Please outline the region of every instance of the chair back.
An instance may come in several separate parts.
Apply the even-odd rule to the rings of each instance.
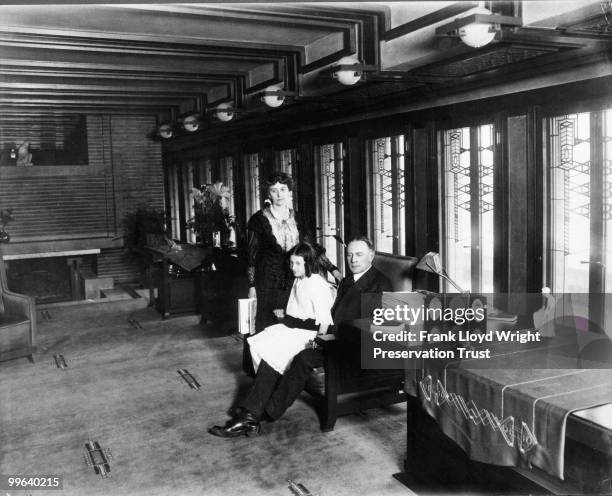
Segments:
[[[420,259],[408,256],[401,256],[377,252],[373,261],[373,266],[387,277],[390,281],[393,287],[393,291],[413,291],[413,281],[414,269]]]

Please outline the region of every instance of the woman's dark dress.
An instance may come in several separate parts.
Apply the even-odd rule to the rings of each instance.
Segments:
[[[257,333],[268,326],[277,322],[273,313],[273,309],[285,309],[293,281],[293,276],[290,270],[287,252],[291,247],[286,251],[280,246],[272,231],[270,223],[261,209],[251,217],[248,223],[248,260],[249,270],[255,272],[250,277],[254,283],[257,294],[257,307],[255,327]],[[297,217],[295,219],[300,239],[304,238],[304,234],[301,223]]]

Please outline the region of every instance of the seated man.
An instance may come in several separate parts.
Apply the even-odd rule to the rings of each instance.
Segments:
[[[262,359],[253,384],[247,396],[238,406],[236,415],[223,426],[215,426],[208,430],[213,435],[221,437],[235,437],[243,435],[257,435],[260,431],[260,421],[264,414],[271,420],[279,419],[303,390],[310,374],[314,368],[322,366],[324,362],[323,352],[316,349],[306,349],[297,354],[284,374],[280,374]],[[372,293],[392,290],[391,282],[371,264],[375,254],[371,241],[365,237],[359,237],[351,240],[347,245],[346,256],[351,275],[342,280],[338,289],[337,296],[331,311],[333,320],[336,325],[344,321],[361,318],[361,294]]]

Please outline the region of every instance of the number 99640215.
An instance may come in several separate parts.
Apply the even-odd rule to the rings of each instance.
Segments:
[[[35,489],[40,489],[51,490],[56,489],[60,490],[63,489],[63,476],[54,474],[48,475],[26,475],[0,474],[0,490]]]

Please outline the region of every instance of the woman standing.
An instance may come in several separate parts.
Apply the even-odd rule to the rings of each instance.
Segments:
[[[254,214],[248,222],[248,253],[249,297],[257,299],[257,307],[255,329],[257,333],[270,325],[276,323],[274,309],[285,309],[288,300],[293,279],[289,266],[287,254],[293,247],[306,238],[304,227],[295,214],[294,210],[288,207],[294,185],[291,176],[281,172],[276,172],[269,177],[265,184],[270,204]],[[338,270],[324,255],[318,259],[324,269],[333,273],[335,277],[340,278]]]

